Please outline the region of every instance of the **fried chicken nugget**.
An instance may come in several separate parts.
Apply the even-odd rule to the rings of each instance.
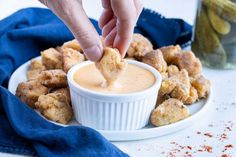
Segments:
[[[40,83],[39,81],[35,80],[31,80],[27,82],[23,82],[19,84],[16,90],[16,94],[14,94],[18,97],[31,108],[35,108],[35,102],[37,102],[39,96],[48,93],[48,88],[47,88]]]
[[[43,85],[49,88],[57,88],[66,87],[67,85],[67,78],[66,74],[63,70],[57,69],[53,70],[49,70],[43,71],[40,73],[39,80],[41,83]]]
[[[175,61],[172,61],[181,69],[186,69],[188,72],[189,76],[196,76],[200,74],[201,74],[202,69],[202,65],[200,61],[194,54],[192,51],[188,51],[184,52],[184,51],[181,53],[179,53],[175,55],[176,57]]]
[[[69,41],[64,43],[61,47],[62,49],[65,48],[70,48],[80,52],[84,52],[83,51],[79,43],[76,39]]]
[[[50,93],[46,95],[41,95],[38,99],[38,100],[35,104],[36,108],[40,111],[40,113],[48,119],[50,120],[64,124],[66,124],[71,120],[73,113],[72,108],[69,103],[68,100],[64,94],[60,93]]]
[[[108,87],[109,86],[113,84],[119,77],[119,76],[123,74],[127,66],[127,62],[123,59],[122,58],[118,50],[116,49],[110,48],[106,47],[108,48],[104,48],[103,56],[100,61],[96,63],[96,65],[98,69],[101,73],[107,82]]]
[[[168,65],[172,64],[176,57],[174,56],[177,54],[181,52],[181,47],[178,45],[174,46],[173,45],[169,46],[163,47],[159,49],[163,54],[164,59]]]
[[[42,62],[38,60],[32,60],[30,64],[29,70],[27,72],[27,79],[30,80],[37,79],[41,71],[46,70],[45,66],[41,64],[43,63]]]
[[[172,78],[166,78],[165,80],[164,78],[161,84],[161,86],[158,93],[159,93],[159,96],[162,97],[169,94],[173,91],[176,86],[176,81]]]
[[[66,88],[60,88],[52,89],[51,93],[60,93],[64,95],[66,96],[64,97],[66,97],[68,102],[70,103],[71,101],[70,92],[68,87],[64,87]]]
[[[199,99],[200,98],[206,98],[208,95],[210,91],[211,83],[211,82],[204,77],[205,76],[200,75],[196,77],[191,80],[191,84],[197,91]]]
[[[42,59],[42,63],[46,68],[46,69],[50,70],[51,69],[61,69],[63,68],[62,55],[62,54],[55,49],[54,48],[50,48],[41,52]]]
[[[190,86],[190,80],[188,74],[188,72],[184,69],[182,69],[178,74],[172,77],[172,79],[175,83],[176,85],[172,92],[170,94],[172,98],[174,98],[179,99],[179,100],[184,102],[189,96],[191,84]]]
[[[168,78],[169,77],[171,77],[176,75],[180,72],[179,71],[178,67],[174,65],[171,65],[167,67]]]
[[[147,38],[140,34],[135,34],[137,33],[133,34],[132,40],[130,45],[127,51],[128,58],[129,57],[133,57],[137,59],[137,60],[141,60],[144,55],[152,50],[153,50],[153,46],[149,40]]]
[[[78,51],[71,48],[62,48],[63,61],[64,65],[63,66],[63,70],[67,73],[72,66],[78,63],[80,63],[84,61],[85,59],[84,55],[82,54]]]
[[[191,85],[190,90],[189,97],[182,103],[189,105],[195,103],[198,99],[198,94],[196,89],[192,86]]]
[[[166,72],[167,68],[167,64],[164,59],[161,51],[157,49],[156,50],[152,50],[152,51],[145,54],[142,60],[142,62],[143,62],[150,65],[160,72],[160,73],[165,72]]]
[[[177,99],[169,98],[171,99],[169,99],[165,101],[161,104],[155,109],[154,110],[151,115],[151,123],[156,126],[161,126],[173,123],[181,120],[186,118],[190,116],[189,110],[188,109],[182,102]]]

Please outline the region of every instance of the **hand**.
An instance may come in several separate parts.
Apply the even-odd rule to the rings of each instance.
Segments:
[[[102,30],[102,34],[105,39],[105,46],[110,46],[116,48],[120,51],[122,56],[124,56],[127,50],[131,40],[134,27],[138,17],[142,10],[142,6],[139,0],[102,0],[102,3],[104,10],[101,17],[99,21],[99,25]],[[54,12],[67,26],[71,31],[75,37],[79,42],[87,58],[92,61],[97,61],[101,58],[103,50],[101,40],[97,32],[88,18],[82,6],[82,0],[70,0],[72,1],[64,0],[40,0],[40,2],[44,4]]]

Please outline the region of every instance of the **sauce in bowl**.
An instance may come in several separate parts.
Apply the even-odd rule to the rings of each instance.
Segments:
[[[113,86],[106,87],[104,83],[106,81],[105,80],[96,67],[95,64],[91,64],[81,68],[75,72],[73,77],[74,81],[80,85],[81,87],[94,91],[103,93],[122,94],[138,92],[142,91],[150,87],[155,83],[156,79],[154,75],[148,70],[144,68],[132,64],[128,64],[127,68],[124,73],[120,76]]]

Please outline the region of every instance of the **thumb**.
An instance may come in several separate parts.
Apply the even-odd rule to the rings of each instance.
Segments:
[[[93,61],[97,61],[101,58],[102,54],[102,49],[103,49],[100,37],[93,25],[88,18],[83,8],[81,3],[75,3],[78,1],[69,1],[62,7],[60,7],[59,11],[55,10],[53,10],[62,20],[67,26],[73,34],[80,44],[82,48],[84,53],[89,60]]]

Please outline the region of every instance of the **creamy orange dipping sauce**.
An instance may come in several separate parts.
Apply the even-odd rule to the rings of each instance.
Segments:
[[[105,80],[96,67],[95,64],[91,64],[81,68],[77,71],[75,72],[74,77],[75,82],[79,84],[81,86],[87,89],[94,91],[105,93],[121,94],[137,92],[142,91],[150,87],[154,84],[156,80],[154,75],[149,71],[136,65],[128,64],[127,68],[124,73],[120,77],[113,86],[109,87],[109,88],[104,86],[104,84]]]

